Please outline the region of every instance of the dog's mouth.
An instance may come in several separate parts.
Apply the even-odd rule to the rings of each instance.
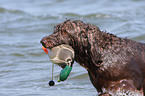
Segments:
[[[45,43],[47,43],[47,41],[42,39],[40,42],[42,45],[43,51],[45,47],[46,48],[45,44],[46,45]]]

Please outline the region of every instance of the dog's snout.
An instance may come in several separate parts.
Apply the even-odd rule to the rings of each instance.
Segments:
[[[43,39],[39,42],[45,47],[46,40]]]
[[[42,45],[44,42],[44,40],[42,38],[40,42]]]
[[[50,48],[53,47],[52,41],[49,37],[48,39],[48,36],[47,36],[43,38],[42,39],[40,42],[42,45],[43,46],[46,48]]]
[[[42,45],[44,42],[43,38],[40,42]]]

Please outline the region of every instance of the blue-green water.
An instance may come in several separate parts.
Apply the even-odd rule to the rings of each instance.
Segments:
[[[59,75],[61,68],[55,65],[54,76],[54,80],[56,83],[56,85],[52,87],[48,86],[48,83],[51,78],[51,67],[52,65],[48,57],[41,48],[40,42],[41,38],[52,33],[55,25],[62,22],[67,18],[77,19],[82,20],[87,23],[90,23],[98,26],[102,30],[106,30],[109,32],[121,37],[127,37],[134,40],[141,42],[145,42],[145,0],[91,0],[0,0],[0,96],[69,96],[96,96],[97,94],[96,90],[92,85],[87,74],[87,71],[76,63],[75,63],[72,71],[69,77],[65,82],[57,83],[57,79]]]

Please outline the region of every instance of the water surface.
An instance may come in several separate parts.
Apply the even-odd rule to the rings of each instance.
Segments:
[[[102,30],[107,31],[116,35],[120,37],[125,37],[141,42],[145,42],[145,0],[124,0],[126,1],[118,0],[59,0],[0,0],[0,83],[0,96],[69,96],[96,96],[97,92],[91,83],[87,74],[87,71],[79,65],[80,64],[75,63],[72,71],[69,77],[65,82],[57,83],[57,79],[61,68],[55,66],[54,76],[54,80],[57,84],[53,87],[48,87],[48,81],[51,80],[51,67],[52,65],[47,55],[42,51],[40,41],[43,36],[49,35],[53,32],[53,28],[56,24],[61,23],[68,18],[83,20],[85,22],[93,24],[97,26]]]

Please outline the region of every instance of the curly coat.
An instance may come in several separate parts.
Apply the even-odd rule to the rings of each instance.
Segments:
[[[66,20],[65,22],[57,25],[54,29],[55,29],[53,34],[45,37],[41,40],[42,45],[47,48],[50,49],[54,47],[62,44],[66,44],[71,45],[75,52],[75,61],[79,63],[81,66],[85,67],[88,72],[91,81],[93,85],[97,90],[100,94],[100,96],[106,96],[106,94],[111,95],[109,92],[115,92],[118,90],[127,91],[125,90],[136,91],[138,90],[141,91],[143,90],[143,94],[145,95],[145,44],[134,41],[129,39],[123,38],[118,37],[112,34],[101,31],[98,27],[90,24],[83,23],[82,21],[78,20]]]

